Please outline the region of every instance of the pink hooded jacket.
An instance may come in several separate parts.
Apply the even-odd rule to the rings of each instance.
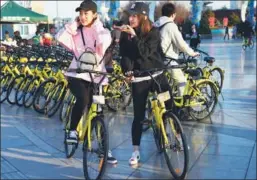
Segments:
[[[109,31],[103,27],[103,26],[102,22],[98,18],[90,28],[86,27],[83,27],[83,33],[86,45],[84,46],[80,30],[77,29],[77,22],[75,21],[71,23],[65,25],[65,27],[57,33],[56,38],[58,42],[69,50],[72,51],[77,58],[85,51],[85,49],[89,47],[95,51],[98,62],[100,62],[104,56],[105,52],[110,45],[111,43],[111,35]],[[91,79],[88,73],[83,73],[79,74],[71,72],[66,72],[65,75],[71,77],[79,78],[91,82]],[[95,70],[97,71],[106,72],[105,65],[103,61]],[[77,67],[76,60],[74,57],[69,67],[69,68],[76,69]],[[93,78],[94,76],[94,82],[97,83],[101,80],[102,76],[96,75],[94,73]],[[108,80],[106,77],[102,84],[107,84]],[[94,46],[96,43],[96,47]]]

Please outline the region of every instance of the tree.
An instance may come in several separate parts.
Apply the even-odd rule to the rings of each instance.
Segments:
[[[202,16],[201,20],[200,21],[199,33],[202,34],[211,34],[211,31],[209,26],[208,11],[205,11]]]
[[[232,26],[239,24],[241,21],[240,17],[236,14],[234,13],[232,13],[229,18],[229,25],[233,25]]]
[[[228,9],[225,4],[221,9],[223,10],[227,10]]]
[[[215,17],[215,13],[209,9],[208,8],[205,12],[208,18],[213,17]]]

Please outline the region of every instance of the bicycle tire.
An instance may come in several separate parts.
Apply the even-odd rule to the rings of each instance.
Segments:
[[[168,146],[165,144],[163,136],[161,136],[161,140],[163,148],[164,156],[169,170],[174,178],[178,180],[185,179],[186,176],[188,171],[189,165],[189,152],[188,147],[187,140],[185,135],[181,124],[179,120],[176,115],[169,111],[163,115],[163,121],[165,129],[165,133],[167,134],[167,128],[172,126],[167,126],[168,121],[170,124],[171,122],[170,118],[171,119],[173,120],[174,126],[176,130],[176,133],[180,133],[181,138],[183,145],[183,150],[181,150],[181,146],[177,147],[177,143],[179,143],[178,139],[176,137],[175,142],[174,146],[173,144],[172,144]],[[178,172],[178,168],[176,168],[173,166],[171,162],[174,157],[169,158],[169,153],[166,148],[170,148],[172,151],[176,150],[183,151],[184,161],[183,166],[184,166],[183,170],[179,176]],[[174,149],[177,148],[179,149]],[[169,118],[169,122],[168,120]]]
[[[25,91],[24,91],[27,86],[31,81],[33,78],[32,76],[28,76],[24,78],[20,83],[20,84],[17,85],[17,89],[18,89],[16,92],[15,97],[15,101],[16,105],[21,106],[23,105],[23,100],[22,102],[23,98],[24,94],[25,96]],[[24,84],[25,82],[25,87],[22,89],[21,90],[22,86],[23,84],[24,86],[23,82]],[[19,94],[20,93],[22,94]]]
[[[194,110],[192,107],[188,107],[188,111],[190,116],[195,120],[200,121],[210,116],[211,116],[214,111],[215,108],[218,101],[218,92],[217,92],[218,90],[213,82],[212,82],[208,80],[203,80],[196,84],[197,89],[201,89],[198,87],[205,84],[210,86],[211,90],[211,94],[215,96],[211,98],[214,100],[210,102],[213,102],[213,106],[210,111],[209,106],[209,102],[207,102],[206,109],[205,109],[198,111]],[[198,114],[205,113],[203,112],[207,110],[208,111],[206,115],[201,117],[197,116]],[[193,94],[191,95],[193,98]],[[191,92],[193,93],[195,92]]]
[[[38,85],[36,84],[37,80],[38,82],[40,78],[38,77],[34,77],[24,90],[23,102],[23,106],[26,108],[28,108],[32,106],[35,93],[36,93],[36,91],[40,84]],[[32,88],[31,93],[29,90]],[[30,100],[32,101],[29,101]]]
[[[101,127],[101,131],[102,129],[100,137],[104,139],[101,141],[103,144],[103,149],[98,151],[100,151],[97,156],[99,157],[100,155],[100,161],[98,165],[97,166],[97,170],[100,166],[100,169],[98,175],[97,174],[95,178],[90,177],[88,169],[90,164],[88,163],[88,159],[87,155],[89,154],[88,149],[88,140],[87,135],[85,136],[83,146],[83,167],[84,175],[85,179],[101,179],[105,171],[107,162],[108,150],[108,136],[107,129],[104,123],[102,116],[97,116],[92,120],[91,133],[91,139],[93,139],[92,135],[95,127],[99,127],[96,125],[100,124],[102,128]],[[99,144],[99,141],[98,143],[95,144]],[[93,144],[92,141],[91,143]]]
[[[45,95],[41,93],[43,93],[45,92],[44,86],[45,86],[49,83],[50,83],[54,84],[51,86],[50,85],[50,90],[52,86],[53,87],[55,83],[57,81],[54,79],[48,79],[42,83],[37,89],[35,94],[33,98],[33,107],[35,111],[39,113],[44,114],[45,110],[46,103],[46,99],[48,95],[46,93]],[[45,100],[44,105],[43,103],[42,107],[38,107],[40,106],[36,103],[39,103],[39,99],[41,95],[43,95],[44,96]]]
[[[57,97],[58,98],[59,97],[61,98],[56,100],[58,101],[55,101],[55,103],[53,107],[48,107],[49,104],[51,100],[52,99],[56,98],[56,97],[53,96],[56,96],[56,94],[53,93],[49,96],[47,97],[49,98],[47,102],[46,103],[45,107],[47,110],[47,113],[48,117],[51,117],[56,113],[60,106],[62,102],[64,97],[67,90],[67,89],[64,84],[64,82],[59,82],[58,84],[53,87],[51,91],[53,91],[51,92],[57,91]],[[62,92],[62,94],[61,95],[58,93]],[[49,108],[50,110],[49,112],[48,110]],[[66,89],[63,89],[64,88]]]
[[[10,84],[9,88],[8,86],[7,95],[7,102],[12,105],[14,105],[16,102],[15,96],[18,88],[17,89],[18,85],[16,82],[16,80],[21,79],[20,83],[22,80],[23,82],[23,80],[25,77],[26,76],[22,74],[17,76],[12,80],[12,82]],[[14,89],[13,100],[12,97],[12,92]]]
[[[12,78],[13,78],[11,74],[7,74],[2,77],[1,78],[0,85],[1,83],[1,89],[0,95],[1,95],[0,103],[3,103],[7,98],[8,92],[8,88],[11,82],[12,82]],[[3,84],[2,83],[6,82],[7,83]],[[2,93],[6,92],[5,93],[5,94]],[[3,85],[3,88],[2,86]]]
[[[118,79],[115,79],[117,80],[111,82],[110,85],[108,85],[106,93],[107,91],[107,97],[109,93],[108,93],[109,91],[111,95],[110,99],[106,99],[106,104],[109,109],[110,110],[114,112],[121,111],[121,110],[125,110],[128,105],[129,107],[129,105],[131,102],[132,97],[131,93],[131,89],[124,91],[121,95],[122,96],[118,98],[114,98],[112,97],[113,93],[112,95],[113,90],[110,89],[114,88],[116,91],[114,84],[112,84],[118,81]],[[115,104],[119,103],[119,105],[117,106],[113,106],[111,105],[111,101],[115,101]],[[125,98],[124,97],[128,98],[127,102],[124,102]],[[125,83],[124,81],[123,83]]]
[[[59,118],[61,122],[66,122],[69,117],[70,117],[72,110],[72,109],[74,105],[73,99],[72,95],[73,96],[69,90],[66,92],[69,93],[67,98],[65,101],[65,98],[61,105],[59,114]],[[65,109],[65,104],[67,104],[67,105]],[[64,112],[64,116],[63,118],[63,114]]]
[[[223,87],[224,79],[224,75],[222,69],[218,67],[216,67],[214,68],[210,71],[211,75],[212,75],[214,71],[217,71],[219,74],[221,79],[221,83],[219,84],[217,84],[216,80],[215,83],[219,89],[219,95],[221,92]]]

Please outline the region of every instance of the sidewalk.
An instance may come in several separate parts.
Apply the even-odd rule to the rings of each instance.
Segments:
[[[256,50],[251,50],[250,53],[245,53],[237,43],[229,43],[229,46],[220,40],[206,41],[202,42],[202,49],[215,56],[216,60],[215,64],[225,69],[225,78],[223,94],[224,102],[220,96],[219,102],[211,119],[213,123],[211,124],[209,119],[201,123],[192,121],[184,121],[183,125],[190,148],[190,166],[187,179],[256,179]],[[63,142],[64,138],[63,125],[58,118],[58,114],[50,119],[38,114],[34,110],[10,105],[5,101],[1,106],[1,179],[84,179],[82,163],[82,147],[78,148],[76,153],[72,159],[65,159]],[[113,151],[113,155],[118,159],[118,164],[115,166],[108,165],[104,179],[172,179],[164,158],[157,151],[151,129],[143,134],[141,148],[141,161],[138,168],[133,168],[129,166],[128,161],[132,152],[131,139],[131,127],[133,119],[132,107],[129,107],[126,112],[121,112],[116,114],[110,113],[106,114],[106,122],[109,126],[109,131],[110,147]]]

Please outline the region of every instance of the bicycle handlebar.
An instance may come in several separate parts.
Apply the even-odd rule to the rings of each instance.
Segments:
[[[207,56],[209,56],[209,54],[199,49],[195,48],[194,50]]]
[[[126,78],[122,75],[120,75],[112,73],[105,72],[99,71],[89,70],[73,69],[69,69],[65,72],[74,72],[79,74],[82,73],[87,73],[92,74],[103,75],[105,77],[109,75],[110,76],[112,76],[119,79],[124,79]]]
[[[188,66],[184,64],[180,65],[173,65],[161,68],[155,68],[147,70],[141,71],[136,71],[132,72],[132,76],[133,75],[139,76],[145,73],[148,73],[150,75],[156,72],[162,71],[170,69],[182,69]]]

